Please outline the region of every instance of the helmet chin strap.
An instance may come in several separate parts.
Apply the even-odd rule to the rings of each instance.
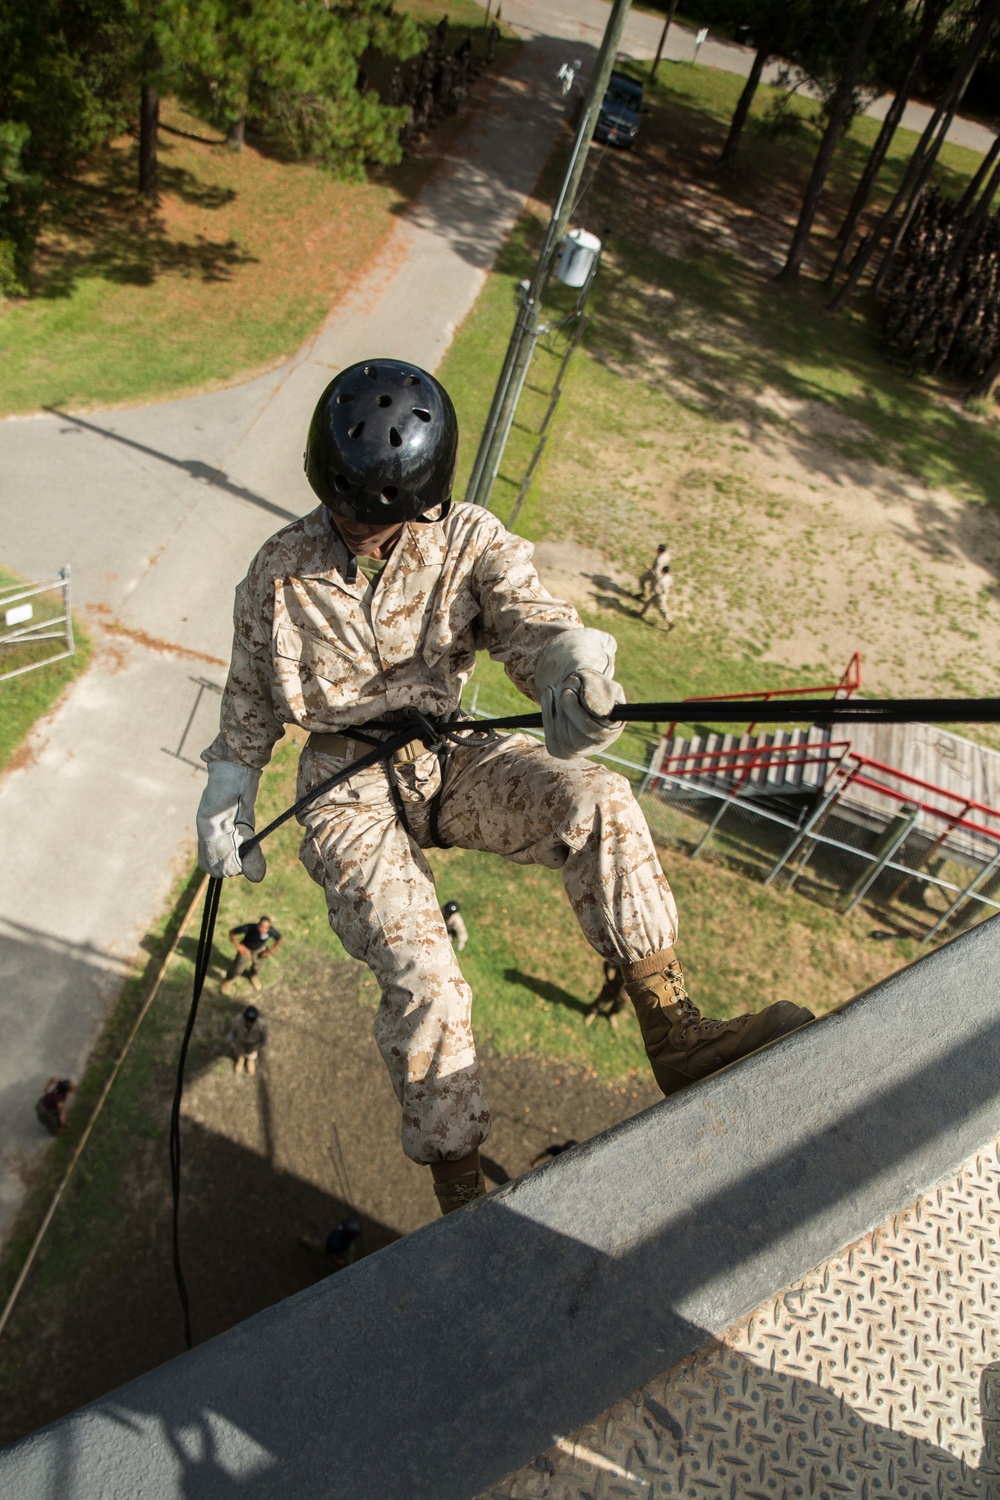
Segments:
[[[432,516],[426,513],[424,513],[414,518],[415,521],[422,524],[435,524],[443,521],[449,513],[452,505],[452,497],[449,495],[448,499],[440,503],[440,513],[436,516]]]

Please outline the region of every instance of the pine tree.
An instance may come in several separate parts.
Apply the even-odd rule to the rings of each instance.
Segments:
[[[323,161],[343,177],[360,179],[368,162],[390,163],[400,159],[398,137],[406,111],[383,104],[374,89],[358,87],[361,57],[371,48],[400,59],[417,53],[423,39],[409,16],[397,16],[380,0],[356,0],[350,9],[328,8],[319,0],[183,0],[171,44],[176,56],[179,87],[226,133],[231,145],[241,146],[247,123],[294,155]]]

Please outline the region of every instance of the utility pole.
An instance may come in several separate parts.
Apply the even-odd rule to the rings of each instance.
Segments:
[[[565,175],[531,283],[521,285],[521,302],[466,493],[466,500],[486,507],[498,471],[535,346],[543,330],[540,311],[559,247],[574,209],[596,121],[615,62],[631,0],[614,0],[595,68],[589,83],[581,118]]]

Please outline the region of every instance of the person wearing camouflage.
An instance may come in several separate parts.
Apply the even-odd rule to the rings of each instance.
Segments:
[[[349,952],[370,966],[382,991],[373,1031],[402,1109],[402,1147],[410,1159],[430,1166],[443,1213],[486,1192],[477,1151],[491,1128],[471,1031],[472,996],[456,960],[423,850],[436,844],[497,853],[513,862],[558,868],[584,934],[600,956],[621,966],[661,1089],[672,1092],[811,1018],[789,1002],[730,1022],[704,1021],[687,997],[674,951],[678,914],[644,819],[625,778],[582,757],[608,747],[622,730],[608,715],[624,697],[614,678],[614,638],[583,626],[573,606],[548,595],[531,564],[532,548],[479,506],[449,503],[458,428],[447,392],[424,371],[393,361],[375,361],[343,371],[324,392],[310,426],[305,469],[322,505],[266,542],[236,593],[233,654],[216,741],[203,753],[210,777],[199,811],[200,859],[208,873],[263,878],[265,864],[259,846],[242,861],[238,849],[254,830],[253,802],[261,771],[288,723],[310,734],[299,763],[299,796],[368,751],[350,732],[415,708],[432,717],[455,712],[481,649],[502,663],[516,687],[542,706],[546,741],[473,732],[430,752],[418,740],[314,802],[300,815],[302,864],[325,892],[331,925]]]

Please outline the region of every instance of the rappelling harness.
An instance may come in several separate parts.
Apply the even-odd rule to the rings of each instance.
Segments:
[[[429,834],[435,847],[450,847],[441,837],[438,821],[449,745],[491,743],[500,732],[542,729],[542,713],[536,712],[476,721],[459,710],[437,718],[410,707],[395,718],[368,721],[363,726],[343,728],[333,735],[314,734],[311,738],[317,749],[335,749],[329,742],[351,740],[372,747],[314,787],[238,848],[244,856],[290,819],[361,772],[384,762],[393,803],[403,827],[410,833],[405,806],[395,772],[396,761],[416,758],[410,749],[417,743],[438,756],[442,781],[430,804]],[[837,723],[994,723],[1000,721],[1000,698],[944,699],[799,699],[761,703],[768,722],[831,725]],[[180,1111],[187,1054],[210,961],[223,878],[209,878],[195,965],[192,998],[179,1055],[169,1139],[173,1206],[172,1239],[174,1272],[183,1312],[186,1346],[193,1347],[189,1299],[182,1271],[179,1242],[180,1179]],[[614,722],[653,724],[689,720],[691,701],[619,705],[608,716]],[[698,700],[700,711],[706,718],[722,723],[747,722],[748,700]]]

